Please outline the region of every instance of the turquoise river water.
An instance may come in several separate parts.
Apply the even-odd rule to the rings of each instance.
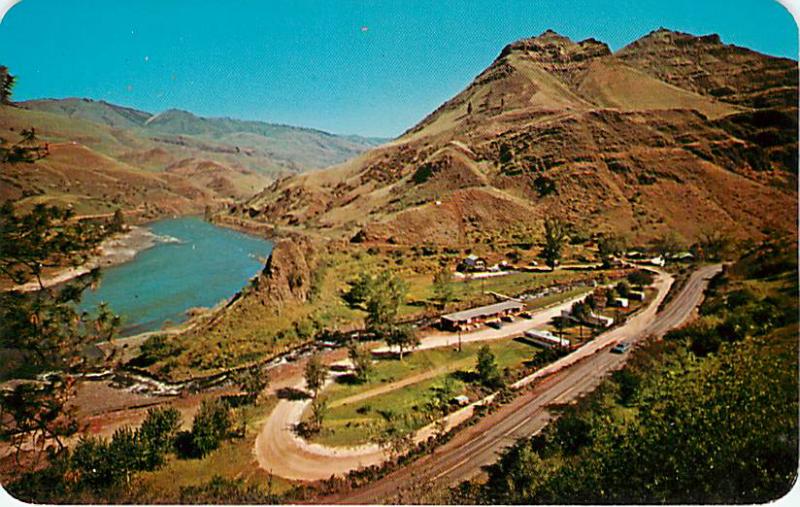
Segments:
[[[186,320],[186,311],[193,307],[210,307],[234,294],[262,269],[264,261],[273,248],[270,241],[216,226],[194,217],[161,220],[146,226],[160,238],[156,245],[137,254],[132,261],[102,270],[101,286],[95,291],[87,290],[80,306],[89,312],[100,302],[107,302],[112,311],[122,317],[121,335],[125,336],[161,328],[167,322],[178,323]]]

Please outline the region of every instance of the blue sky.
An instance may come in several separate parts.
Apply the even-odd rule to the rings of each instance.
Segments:
[[[647,0],[413,1],[311,1],[271,2],[260,0],[209,1],[203,0],[24,0],[11,9],[0,25],[0,61],[18,76],[15,99],[79,96],[105,100],[154,112],[174,107],[209,116],[226,116],[308,126],[333,132],[395,137],[466,86],[509,42],[553,29],[576,40],[593,37],[608,43],[615,50],[659,27],[700,34],[719,33],[724,41],[770,54],[797,58],[797,29],[790,14],[774,0]]]

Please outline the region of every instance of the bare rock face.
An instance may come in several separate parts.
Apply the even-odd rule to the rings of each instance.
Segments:
[[[502,58],[514,52],[522,52],[540,63],[557,64],[575,63],[598,57],[608,56],[612,53],[606,44],[591,38],[577,43],[549,29],[539,36],[520,40],[505,47],[498,58]]]
[[[310,289],[313,270],[315,266],[316,249],[308,238],[300,236],[278,239],[259,279],[259,292],[265,300],[279,304],[291,301],[307,302]]]

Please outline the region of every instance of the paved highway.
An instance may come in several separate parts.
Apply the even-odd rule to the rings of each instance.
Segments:
[[[534,387],[472,426],[458,433],[454,438],[431,454],[377,481],[355,491],[322,499],[322,503],[370,504],[379,503],[406,503],[435,500],[428,496],[432,491],[456,484],[480,473],[483,466],[494,462],[501,451],[520,438],[532,435],[544,428],[550,418],[547,406],[556,403],[565,403],[593,390],[609,372],[622,367],[628,355],[610,354],[608,345],[596,353],[539,381]],[[702,298],[709,279],[722,269],[720,265],[705,266],[693,273],[685,285],[666,307],[650,324],[626,339],[634,341],[650,335],[660,336],[689,320]]]

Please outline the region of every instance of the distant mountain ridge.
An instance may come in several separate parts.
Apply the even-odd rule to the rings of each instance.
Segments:
[[[50,155],[34,162],[32,166],[9,164],[4,170],[0,199],[10,199],[21,203],[48,202],[69,204],[88,214],[108,212],[119,207],[127,209],[150,205],[149,214],[200,212],[205,207],[252,195],[277,178],[342,162],[385,141],[357,136],[339,136],[314,129],[227,118],[203,118],[186,111],[172,109],[156,114],[92,99],[69,98],[33,100],[0,107],[0,139],[16,143],[23,129],[34,128],[41,143],[47,143]]]
[[[19,102],[19,106],[28,109],[66,115],[72,118],[78,118],[120,129],[138,130],[147,135],[191,136],[264,152],[273,156],[288,169],[297,171],[337,164],[388,140],[380,138],[369,138],[353,135],[342,136],[315,129],[263,122],[220,117],[211,118],[201,117],[185,110],[171,109],[155,114],[109,103],[90,99],[70,98],[66,99],[44,99]]]
[[[16,103],[19,107],[57,113],[63,113],[97,123],[101,123],[115,128],[150,127],[161,130],[190,135],[194,135],[211,131],[215,133],[229,133],[239,131],[263,132],[267,133],[284,130],[314,132],[332,137],[363,141],[372,144],[378,144],[390,140],[386,138],[367,137],[350,134],[336,134],[313,128],[253,120],[243,120],[230,117],[203,117],[182,109],[171,108],[159,113],[152,113],[114,104],[103,100],[70,97],[61,99],[33,99]],[[196,123],[212,126],[211,129],[192,132],[176,128],[171,123],[183,121],[190,125]],[[124,120],[115,120],[114,115]],[[112,115],[102,114],[106,112]]]
[[[425,242],[464,245],[498,235],[507,237],[522,229],[540,229],[543,216],[554,214],[566,218],[584,230],[619,231],[641,241],[672,230],[690,242],[705,232],[725,230],[735,236],[757,236],[764,227],[775,226],[796,232],[798,62],[724,44],[717,36],[697,36],[659,29],[614,53],[602,42],[592,39],[577,42],[551,31],[509,44],[472,83],[395,140],[336,167],[283,179],[231,211],[271,223],[376,243],[417,244]]]

